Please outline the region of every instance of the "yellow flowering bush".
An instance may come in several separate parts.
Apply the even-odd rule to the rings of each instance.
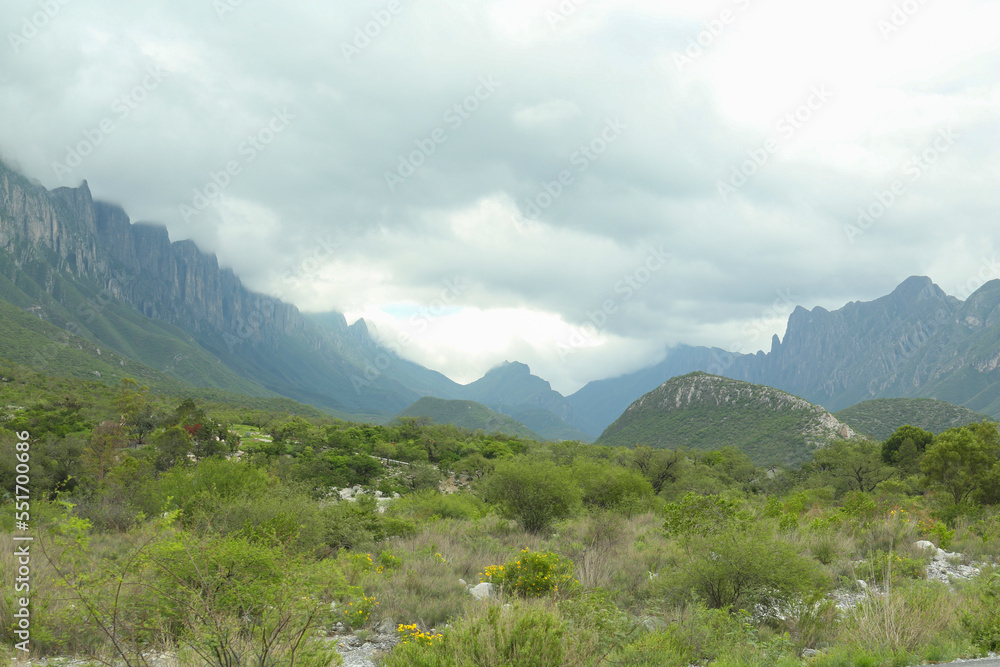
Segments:
[[[372,612],[379,603],[374,597],[370,597],[362,594],[361,599],[356,601],[349,602],[344,611],[345,623],[352,628],[359,628],[364,626],[368,621]]]
[[[400,624],[397,629],[401,636],[401,644],[415,644],[420,646],[429,647],[443,639],[443,634],[439,633],[432,633],[421,631],[416,624],[412,624],[408,625]]]
[[[574,566],[572,562],[548,551],[535,552],[526,548],[521,551],[519,557],[503,565],[494,565],[486,567],[480,575],[480,581],[486,581],[502,587],[506,590],[522,596],[538,596],[565,591],[578,582],[574,578]]]

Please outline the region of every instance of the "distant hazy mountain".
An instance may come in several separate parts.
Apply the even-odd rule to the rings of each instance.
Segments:
[[[363,321],[349,328],[341,315],[332,314],[318,320],[304,317],[294,306],[245,289],[231,270],[219,267],[215,256],[203,253],[190,241],[170,242],[164,227],[132,223],[120,207],[93,201],[85,181],[81,187],[46,191],[0,163],[0,297],[88,340],[196,386],[216,387],[253,395],[279,394],[348,414],[393,414],[429,391],[453,390],[459,386],[440,374],[404,360],[378,345],[369,335]]]
[[[496,412],[477,402],[465,400],[449,400],[425,396],[399,413],[399,417],[428,417],[433,423],[450,424],[472,430],[481,430],[488,434],[499,433],[537,440],[545,440],[511,417]]]
[[[924,398],[910,399],[900,398],[898,399],[875,399],[866,401],[834,413],[839,420],[848,424],[858,432],[882,440],[886,439],[899,427],[905,425],[916,426],[936,434],[951,428],[991,419],[986,415],[942,401]]]
[[[578,427],[591,433],[606,420],[611,409],[626,405],[663,378],[697,369],[785,390],[834,411],[872,398],[925,397],[947,401],[998,418],[1000,409],[1000,280],[989,281],[964,302],[946,294],[927,277],[910,277],[890,294],[869,302],[852,302],[837,310],[795,308],[789,319],[783,340],[774,335],[770,352],[750,355],[731,355],[718,349],[681,347],[669,349],[666,359],[658,365],[625,376],[590,383],[569,398]]]
[[[656,365],[619,377],[595,381],[589,383],[567,398],[571,411],[573,425],[596,437],[624,411],[635,399],[672,378],[698,370],[706,371],[724,362],[730,354],[718,348],[695,347],[686,345],[680,345],[667,350],[666,358]]]
[[[598,444],[631,447],[637,445],[671,449],[717,450],[727,446],[736,446],[757,464],[795,464],[809,459],[815,450],[833,439],[852,437],[855,433],[823,408],[777,389],[699,372],[672,379],[636,400],[598,439]]]
[[[552,388],[548,382],[532,374],[528,366],[518,362],[505,362],[490,370],[480,379],[460,388],[457,396],[487,405],[494,410],[513,417],[547,439],[558,440],[570,439],[590,441],[595,437],[573,425],[574,411],[566,398]]]

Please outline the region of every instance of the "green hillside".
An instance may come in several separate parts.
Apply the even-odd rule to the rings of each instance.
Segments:
[[[58,328],[0,299],[0,359],[7,367],[20,369],[19,374],[31,374],[38,378],[69,378],[85,382],[88,387],[98,386],[117,387],[122,377],[129,377],[161,394],[176,397],[190,397],[227,406],[287,413],[318,418],[331,415],[343,418],[358,417],[331,411],[324,411],[275,394],[257,395],[246,395],[212,387],[193,387],[168,374],[136,362],[129,358]]]
[[[63,272],[52,270],[49,263],[29,252],[21,267],[17,267],[8,251],[0,250],[0,299],[11,305],[25,309],[45,319],[97,344],[103,353],[111,351],[152,368],[157,368],[188,385],[222,389],[248,395],[265,396],[276,395],[257,383],[234,372],[179,328],[162,321],[149,318],[110,297],[106,292],[84,278],[71,277]],[[23,357],[24,345],[4,339],[0,344],[0,355],[25,363],[32,363]],[[22,353],[7,352],[8,344],[16,346]],[[57,365],[53,372],[65,374]],[[17,322],[25,322],[25,318],[17,318]]]
[[[400,412],[398,417],[428,417],[433,423],[450,424],[472,430],[481,430],[486,433],[499,433],[537,440],[545,440],[513,418],[496,412],[481,404],[473,401],[440,399],[432,397],[424,397]]]
[[[837,419],[846,423],[859,432],[881,440],[888,438],[896,429],[903,425],[916,426],[936,434],[953,427],[957,427],[984,420],[992,420],[989,416],[944,401],[927,398],[896,398],[892,399],[876,399],[862,402],[834,413]]]
[[[797,464],[808,460],[815,450],[833,438],[849,437],[855,434],[822,408],[785,392],[769,387],[697,372],[670,380],[637,400],[602,434],[596,444],[631,447],[638,445],[670,449],[685,448],[703,451],[717,450],[727,446],[735,446],[757,464]]]
[[[592,442],[594,438],[567,423],[549,410],[538,408],[531,408],[519,406],[506,411],[508,415],[545,439],[554,441],[573,440],[584,442]]]

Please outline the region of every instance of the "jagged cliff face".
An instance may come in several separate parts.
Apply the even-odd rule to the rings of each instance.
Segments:
[[[132,224],[122,208],[93,200],[86,181],[78,188],[61,188],[50,192],[29,184],[7,170],[0,171],[0,203],[5,211],[0,228],[0,245],[17,256],[31,248],[46,247],[60,259],[53,268],[93,280],[113,296],[151,318],[170,322],[191,331],[233,336],[253,344],[275,345],[278,334],[292,335],[303,332],[305,320],[295,307],[245,289],[230,269],[220,269],[215,256],[202,253],[191,240],[171,243],[164,227]]]
[[[169,323],[190,334],[194,343],[223,361],[233,371],[279,393],[311,403],[351,412],[394,413],[421,396],[394,378],[401,374],[418,385],[450,387],[447,378],[402,360],[378,345],[362,322],[349,327],[341,314],[328,313],[321,317],[306,318],[293,305],[247,290],[229,268],[220,268],[215,256],[201,252],[192,241],[171,242],[164,227],[132,223],[121,207],[94,201],[86,181],[79,188],[60,188],[50,192],[30,182],[0,163],[0,250],[6,251],[8,280],[39,286],[52,298],[36,314],[84,336],[99,337],[95,331],[72,321],[81,308],[69,304],[64,294],[67,281],[78,288],[76,296],[99,293],[100,311],[107,303],[118,302],[152,320]],[[147,349],[157,343],[152,337],[143,348],[148,354],[139,361],[169,372],[169,365]],[[129,332],[108,332],[106,343],[111,347],[138,333],[129,319]],[[119,318],[104,329],[123,325]]]
[[[740,357],[723,374],[752,382],[764,383],[797,394],[831,409],[839,409],[879,395],[911,373],[908,365],[914,354],[953,320],[962,303],[948,296],[927,278],[913,277],[906,280],[890,294],[870,302],[852,302],[833,312],[818,307],[810,311],[798,306],[789,317],[784,341],[773,340],[769,354]]]

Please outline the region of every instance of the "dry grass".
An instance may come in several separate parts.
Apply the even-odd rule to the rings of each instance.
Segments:
[[[848,643],[868,649],[880,649],[913,653],[925,646],[936,644],[942,638],[955,636],[962,607],[962,603],[958,596],[951,594],[944,585],[933,582],[919,582],[905,588],[896,587],[883,594],[871,594],[854,610],[845,627],[845,638]]]

